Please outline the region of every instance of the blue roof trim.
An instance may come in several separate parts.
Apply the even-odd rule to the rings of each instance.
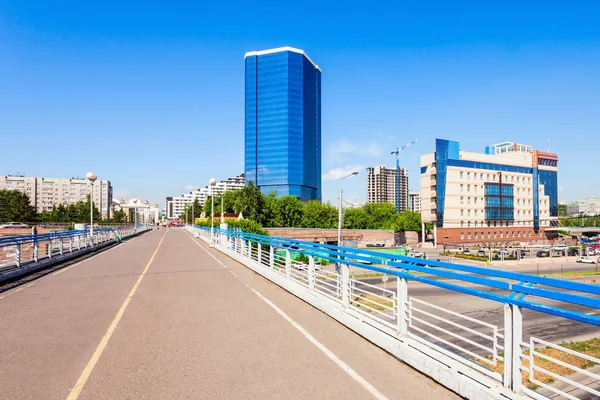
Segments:
[[[514,166],[502,164],[482,162],[478,162],[466,160],[462,160],[448,159],[446,165],[451,166],[479,169],[485,169],[490,170],[507,172],[520,173],[533,174],[533,168],[525,167]]]
[[[421,174],[423,174],[427,172],[428,166],[422,166],[421,169]]]

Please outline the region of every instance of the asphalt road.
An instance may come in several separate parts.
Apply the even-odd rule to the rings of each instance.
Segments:
[[[174,228],[152,232],[124,243],[94,257],[14,289],[0,294],[0,320],[4,321],[0,334],[3,345],[0,360],[2,379],[0,398],[5,399],[236,399],[241,398],[288,399],[363,399],[372,397],[406,399],[458,399],[455,395],[405,365],[315,309],[220,253],[194,240],[182,230]]]

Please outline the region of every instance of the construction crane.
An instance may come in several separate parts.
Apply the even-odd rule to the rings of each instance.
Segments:
[[[411,142],[403,146],[397,148],[391,152],[392,155],[396,155],[396,200],[396,210],[399,214],[400,210],[400,165],[399,161],[401,152],[412,145],[418,142],[418,139],[416,139]]]

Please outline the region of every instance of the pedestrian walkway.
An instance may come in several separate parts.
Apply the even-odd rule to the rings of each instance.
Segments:
[[[1,338],[4,345],[0,357],[2,384],[1,399],[293,399],[362,399],[369,398],[453,400],[458,397],[371,344],[325,315],[178,228],[148,233],[72,266],[0,295]]]

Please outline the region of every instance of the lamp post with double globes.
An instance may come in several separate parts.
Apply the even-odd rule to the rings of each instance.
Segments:
[[[211,178],[209,182],[209,184],[211,188],[211,241],[210,246],[212,247],[214,244],[214,188],[216,184],[216,180],[215,178]]]
[[[137,204],[138,200],[136,198],[134,201],[133,199],[134,205],[134,233],[138,232],[137,231]]]
[[[92,172],[88,172],[85,177],[90,181],[91,185],[90,204],[90,235],[92,239],[92,244],[93,242],[93,195],[94,183],[97,179],[97,175]]]

